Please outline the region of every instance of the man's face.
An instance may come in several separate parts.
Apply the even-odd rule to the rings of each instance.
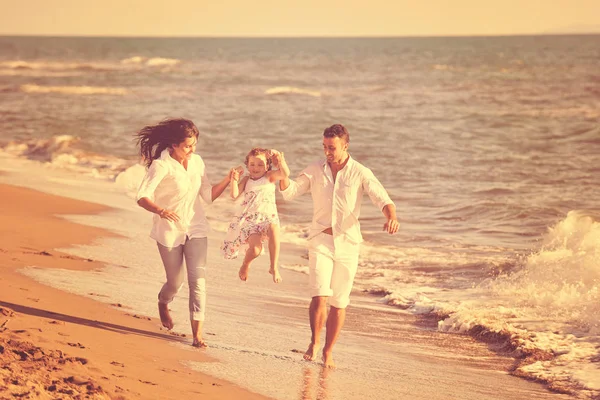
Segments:
[[[324,137],[323,140],[323,147],[326,158],[329,163],[342,163],[346,160],[347,156],[348,142],[347,144],[345,140],[338,137],[334,137],[330,138]]]

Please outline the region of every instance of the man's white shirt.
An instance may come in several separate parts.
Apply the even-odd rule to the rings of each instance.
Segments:
[[[281,191],[284,200],[290,200],[305,193],[310,191],[313,199],[313,218],[309,234],[309,239],[317,235],[324,230],[331,227],[333,232],[334,240],[343,238],[347,242],[358,244],[363,241],[359,221],[360,211],[363,193],[367,194],[375,206],[381,211],[387,204],[394,204],[384,187],[369,169],[349,156],[348,163],[338,172],[334,183],[332,172],[326,160],[321,160],[310,165],[301,172],[296,180],[290,180],[290,184],[285,190]]]

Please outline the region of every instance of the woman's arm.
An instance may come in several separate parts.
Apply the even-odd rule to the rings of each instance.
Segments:
[[[162,218],[175,222],[179,221],[179,217],[176,213],[166,209],[162,208],[152,201],[147,197],[141,197],[137,202],[137,204],[148,211],[157,214]]]
[[[137,204],[148,211],[157,214],[162,218],[175,222],[179,220],[179,216],[174,212],[162,208],[152,201],[151,198],[154,198],[154,193],[160,183],[168,173],[167,168],[162,164],[160,160],[155,160],[150,166],[140,185],[136,198],[137,198]]]
[[[232,179],[232,175],[233,169],[231,169],[228,174],[228,175],[223,178],[220,182],[212,186],[211,193],[211,200],[213,201],[219,197],[230,183]]]

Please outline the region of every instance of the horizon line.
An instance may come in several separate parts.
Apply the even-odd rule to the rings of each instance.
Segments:
[[[112,38],[135,39],[381,39],[404,38],[449,38],[502,37],[520,37],[543,36],[585,36],[600,35],[600,29],[599,31],[581,32],[551,32],[527,33],[470,34],[418,35],[332,35],[323,36],[315,35],[281,36],[261,35],[248,35],[244,36],[234,35],[172,35],[168,36],[162,35],[121,35],[87,34],[24,34],[0,33],[0,37],[32,37],[55,38]]]

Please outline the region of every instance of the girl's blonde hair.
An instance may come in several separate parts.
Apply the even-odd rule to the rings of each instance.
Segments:
[[[269,149],[268,149],[256,147],[252,149],[251,149],[249,153],[247,155],[245,159],[245,164],[247,168],[250,156],[255,157],[260,155],[264,155],[266,160],[267,171],[270,171],[272,167],[271,153]]]

